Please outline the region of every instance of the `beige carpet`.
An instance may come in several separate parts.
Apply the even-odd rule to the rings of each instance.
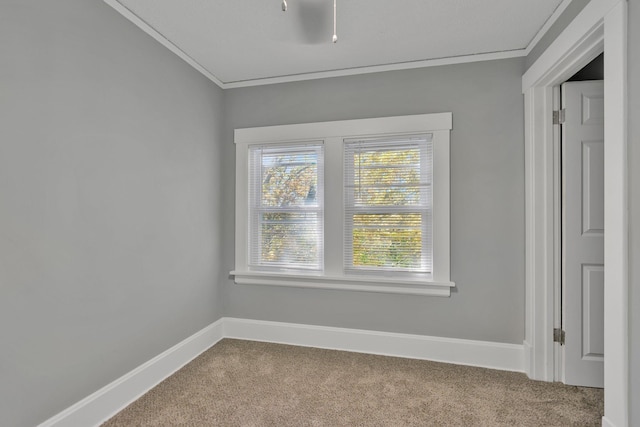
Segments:
[[[603,390],[531,381],[523,374],[424,361],[238,340],[224,339],[143,396],[103,425],[107,427],[126,426],[438,426],[600,426],[603,410]]]

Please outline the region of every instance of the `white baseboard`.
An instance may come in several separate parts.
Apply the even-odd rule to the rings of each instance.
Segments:
[[[223,338],[232,338],[356,352],[428,360],[520,372],[524,372],[524,349],[522,345],[509,344],[353,329],[231,318],[222,318],[77,403],[44,422],[37,427],[74,427],[97,426],[111,417]]]
[[[498,343],[397,333],[307,325],[232,318],[224,318],[224,337],[329,349],[436,361],[464,365],[468,365],[501,370],[524,372],[524,350],[522,345]]]
[[[609,420],[606,416],[603,416],[602,419],[602,427],[617,427],[614,423]]]
[[[223,319],[220,319],[121,377],[39,425],[38,427],[75,427],[98,426],[114,415],[189,362],[223,338]]]

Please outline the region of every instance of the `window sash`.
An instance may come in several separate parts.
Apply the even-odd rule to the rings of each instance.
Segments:
[[[433,134],[363,139],[344,139],[344,242],[343,247],[344,269],[346,273],[355,274],[371,273],[380,274],[431,274],[433,266],[432,203]],[[388,154],[387,162],[383,157],[384,152]]]
[[[252,270],[277,271],[322,271],[324,267],[324,150],[322,142],[276,145],[272,144],[249,146],[249,262],[248,267]],[[315,183],[315,188],[296,185],[295,178],[315,165],[315,174],[306,177]]]

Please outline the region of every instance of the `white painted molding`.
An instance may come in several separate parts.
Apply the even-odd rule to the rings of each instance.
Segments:
[[[229,338],[303,346],[426,360],[519,372],[523,372],[523,346],[519,345],[437,337],[287,323],[233,318],[222,318],[82,400],[42,423],[37,427],[57,427],[98,426],[107,420],[206,350],[224,338]]]
[[[234,129],[234,144],[249,144],[290,141],[317,140],[334,137],[346,137],[385,134],[406,134],[428,132],[443,130],[451,130],[453,126],[452,112],[436,113],[359,119],[280,125]]]
[[[252,285],[260,285],[332,290],[356,291],[413,295],[420,295],[449,297],[451,288],[456,286],[454,282],[444,282],[409,280],[386,279],[382,276],[375,277],[359,276],[339,276],[335,277],[323,275],[322,276],[304,275],[282,274],[264,272],[244,271],[232,271],[228,274],[233,275],[235,284]]]
[[[298,74],[240,81],[224,82],[219,79],[210,71],[206,69],[180,48],[123,5],[117,0],[102,0],[146,33],[152,37],[221,88],[226,89],[274,84],[334,77],[355,75],[400,70],[423,68],[437,66],[513,58],[526,56],[529,52],[525,49],[520,49],[508,51],[491,52],[451,57],[439,58],[388,64],[331,70],[319,72]]]
[[[224,83],[221,87],[226,89],[282,83],[301,81],[325,78],[347,76],[392,71],[413,69],[447,65],[496,60],[513,58],[526,56],[526,49],[518,49],[518,50],[484,53],[451,57],[431,59],[398,63],[332,70],[320,72],[291,75]]]
[[[604,327],[605,351],[604,371],[605,401],[605,416],[612,425],[627,426],[629,422],[629,390],[628,279],[628,191],[627,146],[628,113],[627,98],[627,11],[628,5],[625,0],[621,0],[604,16],[605,46],[604,71],[605,75],[604,88],[605,131],[604,136],[604,195],[605,215],[604,260],[605,265],[604,278],[605,287],[604,302],[605,323]]]
[[[522,83],[523,93],[535,86],[542,86],[551,85],[553,80],[567,80],[574,72],[575,68],[579,69],[586,65],[602,51],[604,34],[603,29],[604,16],[619,2],[625,0],[591,0],[579,14],[531,66],[523,76]],[[582,56],[582,52],[586,51],[585,46],[589,46],[588,54]],[[582,51],[576,56],[575,52],[578,48]]]
[[[223,319],[220,319],[121,377],[39,425],[39,427],[63,427],[98,426],[123,409],[138,398],[223,338]]]
[[[523,362],[524,372],[529,376],[527,377],[532,378],[530,373],[533,372],[533,349],[531,345],[525,340],[523,343]]]
[[[525,48],[505,51],[490,52],[439,58],[435,58],[397,63],[366,66],[289,75],[237,81],[223,82],[180,48],[122,4],[117,0],[102,0],[120,14],[182,59],[222,89],[229,89],[309,80],[336,77],[421,68],[514,58],[527,56],[573,0],[564,0],[540,29]]]
[[[528,70],[523,77],[522,88],[525,95],[525,144],[526,278],[526,309],[525,341],[530,345],[528,369],[530,377],[540,379],[549,376],[549,366],[554,366],[553,352],[548,350],[551,345],[551,312],[553,308],[549,298],[553,298],[553,277],[549,255],[553,256],[553,233],[549,233],[554,227],[553,185],[558,185],[550,172],[553,168],[553,133],[550,122],[553,107],[552,96],[553,87],[560,84],[604,50],[605,84],[605,240],[605,387],[605,414],[603,425],[626,427],[628,423],[628,315],[627,311],[628,285],[628,239],[626,150],[627,146],[626,60],[627,50],[627,0],[592,0]]]
[[[602,420],[602,427],[618,427],[610,421],[607,417],[603,417]]]
[[[552,99],[552,88],[531,88],[525,92],[525,210],[525,286],[525,340],[528,350],[527,374],[530,378],[543,381],[553,381],[553,315],[554,277],[556,258],[553,246],[554,238],[554,209],[553,132],[551,119]]]
[[[237,284],[282,286],[308,288],[441,296],[448,297],[455,284],[450,277],[450,132],[453,125],[453,116],[451,112],[320,122],[235,129],[234,140],[236,147],[236,178],[235,269],[230,273]],[[325,200],[324,211],[325,218],[324,263],[322,271],[310,273],[251,271],[249,264],[250,250],[249,162],[250,144],[281,144],[322,141],[324,148],[324,194],[342,194],[344,190],[344,138],[379,137],[385,135],[410,135],[419,133],[427,133],[433,137],[433,192],[432,227],[433,261],[431,273],[392,280],[376,274],[350,275],[345,273],[343,264],[344,242],[335,236],[344,236],[342,196]]]
[[[365,330],[318,326],[234,318],[225,318],[224,327],[225,337],[232,338],[337,350],[434,361],[518,372],[524,372],[524,353],[522,345],[489,342]]]
[[[557,20],[560,16],[566,9],[573,0],[564,0],[556,9],[550,17],[540,29],[533,38],[528,45],[525,50],[525,55],[528,55],[547,32],[550,28]]]
[[[211,73],[185,52],[140,18],[130,10],[124,6],[117,0],[104,0],[104,2],[113,8],[123,16],[168,49],[190,65],[210,80],[220,87],[224,89],[224,83]]]

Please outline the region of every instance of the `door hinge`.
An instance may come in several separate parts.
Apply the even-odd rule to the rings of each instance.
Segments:
[[[562,109],[560,110],[553,111],[553,124],[563,124],[565,121],[565,116],[566,110]]]
[[[564,346],[565,342],[565,331],[561,329],[557,328],[553,330],[554,343],[555,342],[561,343],[559,344]]]

